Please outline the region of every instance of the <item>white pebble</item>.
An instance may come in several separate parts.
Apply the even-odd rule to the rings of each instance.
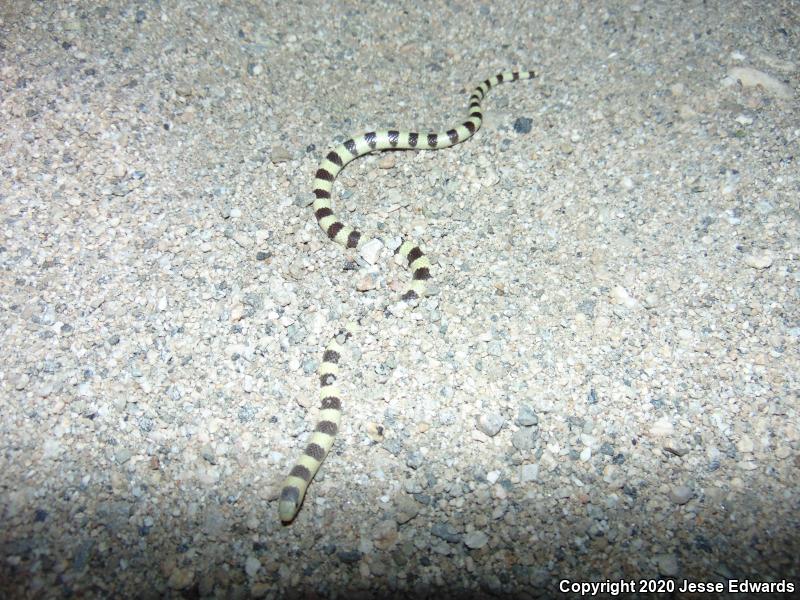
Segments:
[[[44,441],[43,448],[43,457],[47,459],[55,458],[59,456],[63,451],[63,447],[60,441],[53,438],[49,438]]]
[[[758,269],[762,269],[769,268],[773,262],[773,255],[768,251],[747,254],[744,259],[746,265]]]
[[[253,240],[249,236],[242,232],[235,232],[233,236],[234,241],[242,247],[247,249],[253,245]]]
[[[14,382],[14,388],[19,391],[23,390],[28,385],[29,381],[29,376],[24,373],[18,376]]]
[[[489,539],[487,534],[481,531],[474,531],[469,533],[464,536],[464,542],[466,546],[472,549],[477,549],[481,548],[487,544]]]
[[[611,299],[617,304],[623,305],[628,308],[632,308],[636,305],[636,301],[623,286],[615,286],[610,293]]]
[[[674,428],[670,420],[666,417],[662,417],[662,418],[655,422],[650,429],[651,435],[656,436],[666,436],[670,435],[674,432]]]
[[[245,566],[245,570],[246,574],[250,577],[254,577],[258,571],[260,569],[261,565],[260,561],[253,556],[249,556],[246,560]]]
[[[645,296],[643,304],[646,309],[651,309],[657,307],[659,304],[659,297],[654,293],[650,292]]]
[[[375,289],[377,287],[377,283],[374,274],[367,273],[362,276],[356,281],[356,288],[359,292],[363,292]]]
[[[520,481],[524,483],[535,481],[538,479],[539,471],[539,464],[525,464],[520,467]]]
[[[377,262],[380,252],[383,247],[383,243],[377,239],[372,239],[361,247],[360,254],[368,264],[374,264]]]
[[[488,436],[493,437],[500,431],[504,423],[504,419],[501,415],[494,413],[482,414],[477,418],[477,428],[482,432]]]
[[[746,453],[752,453],[754,449],[754,443],[750,437],[744,436],[736,443],[736,447],[739,452]]]

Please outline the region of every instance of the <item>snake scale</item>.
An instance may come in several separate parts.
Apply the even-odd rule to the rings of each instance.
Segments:
[[[344,223],[334,214],[331,204],[331,189],[336,177],[350,161],[372,152],[393,149],[412,149],[435,150],[449,147],[471,138],[482,124],[481,102],[491,88],[503,82],[532,79],[536,76],[533,71],[502,72],[477,86],[470,96],[468,118],[461,123],[445,131],[425,134],[395,130],[373,131],[350,139],[330,150],[315,173],[313,210],[319,225],[331,240],[347,248],[358,249],[368,243],[359,232]],[[284,481],[279,502],[279,516],[282,522],[289,523],[294,519],[301,505],[308,486],[331,448],[338,430],[341,417],[341,394],[337,386],[338,365],[342,352],[342,345],[351,334],[343,330],[330,341],[324,352],[319,370],[321,407],[318,421],[305,449]],[[401,298],[407,301],[424,296],[427,282],[430,277],[431,264],[418,245],[405,240],[396,251],[407,265],[413,279]]]

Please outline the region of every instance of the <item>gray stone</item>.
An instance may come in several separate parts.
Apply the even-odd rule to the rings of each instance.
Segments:
[[[524,427],[517,430],[512,436],[512,443],[515,448],[520,451],[530,451],[535,447],[538,436],[538,433],[536,429],[531,427]]]
[[[519,410],[516,422],[519,426],[529,427],[538,425],[539,419],[531,405],[523,404],[519,406]]]

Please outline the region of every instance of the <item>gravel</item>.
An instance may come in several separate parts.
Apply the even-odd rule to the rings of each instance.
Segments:
[[[0,298],[3,354],[0,364],[0,592],[11,598],[200,597],[551,597],[565,578],[572,582],[661,578],[702,582],[800,580],[800,469],[798,256],[800,252],[797,9],[782,3],[630,3],[407,3],[292,3],[10,2],[0,12]],[[534,68],[539,77],[493,89],[484,103],[485,127],[466,143],[444,151],[381,153],[348,164],[333,190],[342,218],[376,240],[357,253],[336,246],[318,229],[310,209],[312,176],[328,147],[357,133],[388,128],[444,129],[462,120],[472,85],[509,67]],[[341,360],[344,415],[338,438],[292,526],[277,521],[279,485],[313,429],[321,351],[346,323],[355,324]],[[433,262],[430,295],[410,304],[399,300],[409,274],[391,255],[405,237],[418,241]]]

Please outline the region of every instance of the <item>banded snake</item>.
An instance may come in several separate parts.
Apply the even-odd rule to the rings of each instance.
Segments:
[[[336,177],[348,163],[361,156],[377,151],[392,149],[414,149],[433,150],[446,148],[467,140],[477,132],[483,121],[481,102],[492,87],[504,82],[532,79],[537,75],[532,71],[504,72],[484,81],[474,89],[469,100],[468,117],[461,123],[445,131],[425,134],[396,130],[374,131],[350,139],[330,150],[316,172],[314,180],[314,195],[313,210],[319,225],[330,239],[346,248],[359,249],[369,242],[360,232],[342,222],[331,209],[331,190]],[[284,481],[279,502],[279,517],[283,523],[290,523],[298,512],[310,482],[317,472],[332,446],[340,424],[342,407],[340,390],[337,386],[338,366],[342,353],[342,344],[351,335],[346,330],[331,339],[324,352],[321,365],[318,370],[320,381],[320,408],[319,419],[306,447]],[[396,251],[407,265],[412,275],[411,283],[401,298],[408,301],[425,295],[426,283],[430,278],[431,263],[418,246],[405,240]]]

